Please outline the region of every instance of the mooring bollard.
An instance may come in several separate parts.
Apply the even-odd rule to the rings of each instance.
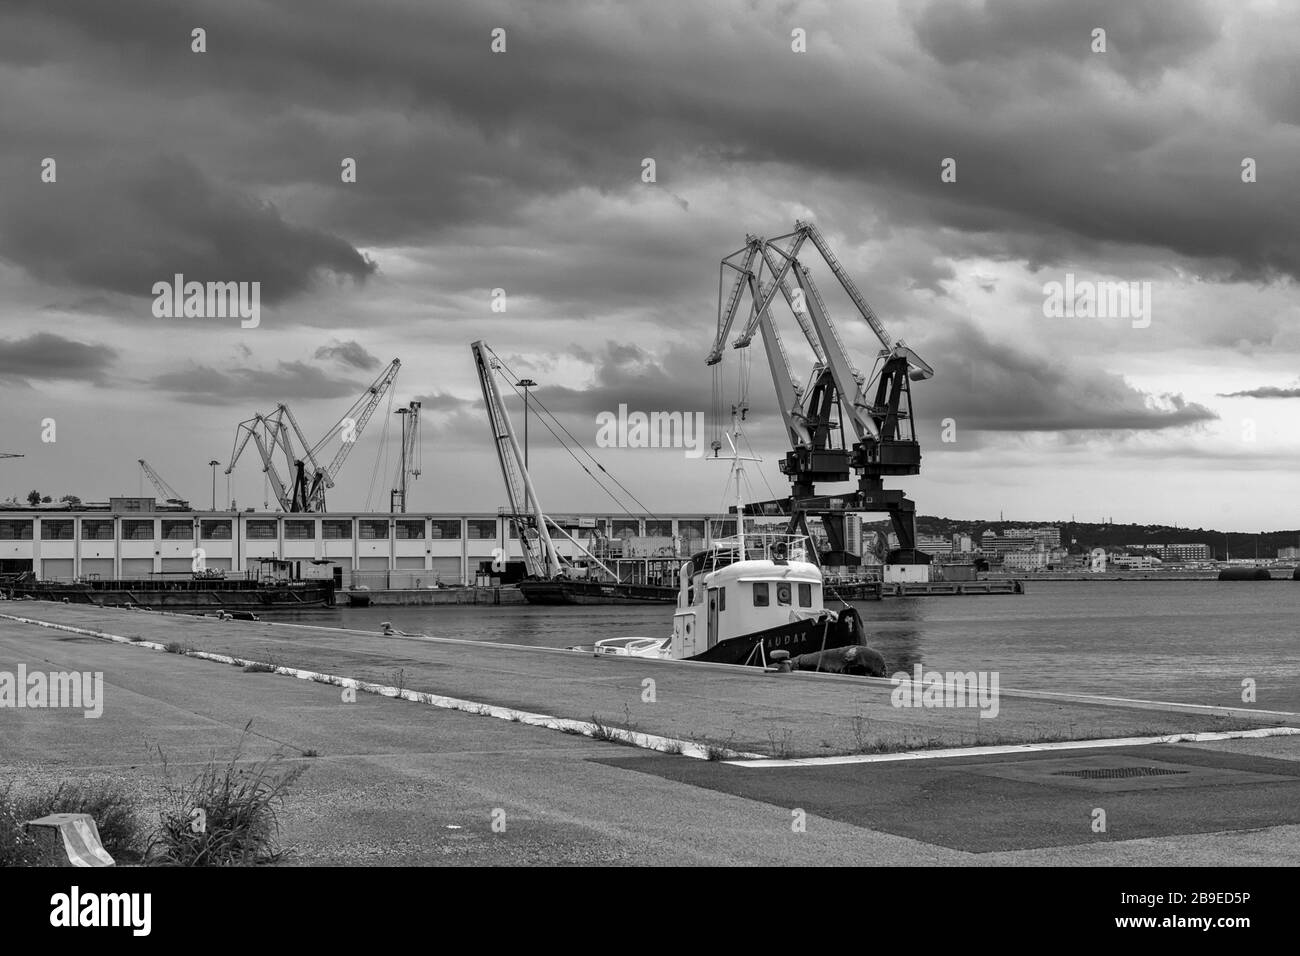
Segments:
[[[89,814],[73,813],[56,813],[26,823],[26,827],[41,849],[43,864],[52,866],[69,865],[80,867],[98,867],[115,866],[115,861],[102,845],[94,819]]]
[[[768,660],[774,665],[775,673],[790,673],[792,669],[790,662],[790,655],[788,651],[782,650],[774,650],[768,656]]]

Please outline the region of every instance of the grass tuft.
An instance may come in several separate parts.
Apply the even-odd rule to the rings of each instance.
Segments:
[[[152,865],[198,866],[256,865],[278,862],[283,852],[278,848],[279,816],[287,791],[305,770],[305,766],[289,764],[282,750],[255,762],[244,760],[244,749],[253,724],[250,720],[228,760],[220,763],[215,756],[193,779],[181,784],[171,775],[162,747],[156,748],[161,766],[159,828],[148,847],[147,860]]]

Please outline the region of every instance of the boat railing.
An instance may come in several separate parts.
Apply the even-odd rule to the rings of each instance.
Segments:
[[[758,531],[760,532],[744,532],[743,541],[737,536],[713,539],[709,548],[694,556],[693,562],[697,573],[713,571],[741,560],[758,560],[780,561],[785,560],[813,561],[807,537],[801,534]]]

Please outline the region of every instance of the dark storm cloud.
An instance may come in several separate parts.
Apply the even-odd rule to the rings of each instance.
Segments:
[[[42,332],[18,339],[0,339],[0,380],[29,382],[35,380],[83,380],[101,384],[108,369],[119,355],[116,350],[108,346],[84,343],[68,339],[53,333]]]
[[[796,203],[811,175],[825,174],[856,190],[855,202],[817,211],[850,232],[863,208],[896,223],[944,227],[978,236],[986,256],[1037,248],[1065,261],[1090,241],[1138,243],[1203,261],[1205,273],[1252,279],[1300,271],[1300,241],[1286,199],[1298,163],[1281,132],[1252,123],[1251,73],[1245,61],[1212,83],[1214,100],[1164,79],[1217,49],[1244,58],[1221,34],[1221,15],[1206,3],[1109,0],[901,5],[897,15],[869,5],[791,6],[775,17],[765,4],[721,7],[666,2],[646,8],[577,4],[384,4],[357,30],[354,4],[328,0],[308,4],[209,3],[174,11],[136,0],[106,5],[86,0],[76,5],[17,4],[9,15],[32,39],[21,57],[63,70],[104,76],[124,88],[166,86],[220,129],[239,123],[265,143],[255,160],[226,145],[221,156],[245,178],[271,186],[310,185],[299,200],[316,221],[348,224],[356,236],[391,243],[433,235],[453,224],[524,222],[529,201],[586,187],[602,197],[636,189],[641,157],[656,156],[664,192],[709,175],[733,179],[755,169],[782,171]],[[790,53],[788,21],[806,21],[813,49],[807,56]],[[1244,154],[1257,157],[1270,174],[1245,188],[1237,165]],[[358,183],[337,189],[340,156],[359,159]],[[189,53],[188,28],[208,23],[209,53]],[[712,259],[713,242],[692,244],[692,224],[681,228],[679,247]],[[487,34],[498,24],[508,29],[508,53],[490,54]],[[938,161],[958,157],[958,183],[939,184]],[[1108,28],[1108,53],[1087,50],[1095,24]],[[1293,61],[1275,58],[1274,75],[1284,75]],[[1142,97],[1115,87],[1138,83]]]
[[[225,372],[205,365],[193,364],[187,369],[161,374],[149,382],[153,388],[174,393],[181,401],[222,404],[290,402],[297,399],[326,399],[356,394],[364,388],[363,384],[333,376],[314,366],[301,362],[282,362],[272,369],[240,369]]]
[[[1092,29],[1106,29],[1108,66],[1130,79],[1148,78],[1182,62],[1191,54],[1203,50],[1219,37],[1218,18],[1210,5],[1196,0],[1148,0],[1140,4],[1121,4],[1106,0],[943,0],[927,3],[913,24],[922,47],[944,65],[1028,58],[1047,58],[1081,65],[1092,56]]]
[[[214,182],[190,160],[179,156],[156,156],[140,164],[113,162],[83,170],[65,159],[57,183],[8,192],[0,202],[0,255],[46,281],[149,298],[153,284],[182,273],[187,281],[258,281],[264,303],[275,303],[308,289],[322,271],[363,280],[375,267],[347,242],[323,231],[288,223],[274,206]]]
[[[913,387],[919,415],[934,422],[953,417],[958,428],[1003,432],[1037,432],[1152,431],[1197,425],[1218,419],[1214,411],[1176,395],[1152,396],[1133,387],[1122,376],[1093,368],[1072,357],[1062,360],[1035,355],[1011,343],[995,341],[973,326],[953,329],[949,338],[955,350],[945,373]]]
[[[1287,387],[1264,386],[1246,390],[1227,393],[1219,393],[1219,397],[1246,397],[1267,399],[1290,398],[1300,398],[1300,387]]]
[[[919,434],[940,434],[941,420],[952,417],[963,432],[1151,432],[1199,425],[1218,418],[1212,410],[1177,395],[1152,396],[1128,384],[1122,377],[1078,363],[1037,357],[1011,344],[993,340],[971,325],[952,330],[958,353],[935,378],[912,386]],[[597,415],[626,405],[629,411],[704,412],[711,426],[715,418],[712,393],[713,374],[704,364],[702,354],[673,346],[656,355],[634,344],[609,342],[596,355],[591,386],[585,388],[541,387],[532,392],[535,405],[558,416],[576,434],[594,434]],[[785,442],[772,382],[764,363],[756,359],[745,388],[749,409],[747,428],[751,436],[768,444]],[[736,350],[728,350],[718,371],[725,395],[719,411],[725,429],[740,387]],[[506,387],[504,393],[516,418],[518,401]]]
[[[371,370],[377,368],[380,364],[380,360],[355,341],[334,342],[329,345],[318,348],[313,356],[318,359],[334,359],[341,364],[364,370]]]

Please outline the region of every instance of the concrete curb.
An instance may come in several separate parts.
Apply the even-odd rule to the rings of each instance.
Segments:
[[[739,759],[725,761],[730,765],[754,769],[770,769],[892,762],[1020,754],[1181,743],[1190,743],[1300,735],[1300,727],[1272,727],[1244,731],[1194,732],[1157,736],[1065,741],[1035,744],[978,746],[966,748],[950,748],[882,754],[851,755],[810,758],[775,759],[763,758],[756,760]]]

